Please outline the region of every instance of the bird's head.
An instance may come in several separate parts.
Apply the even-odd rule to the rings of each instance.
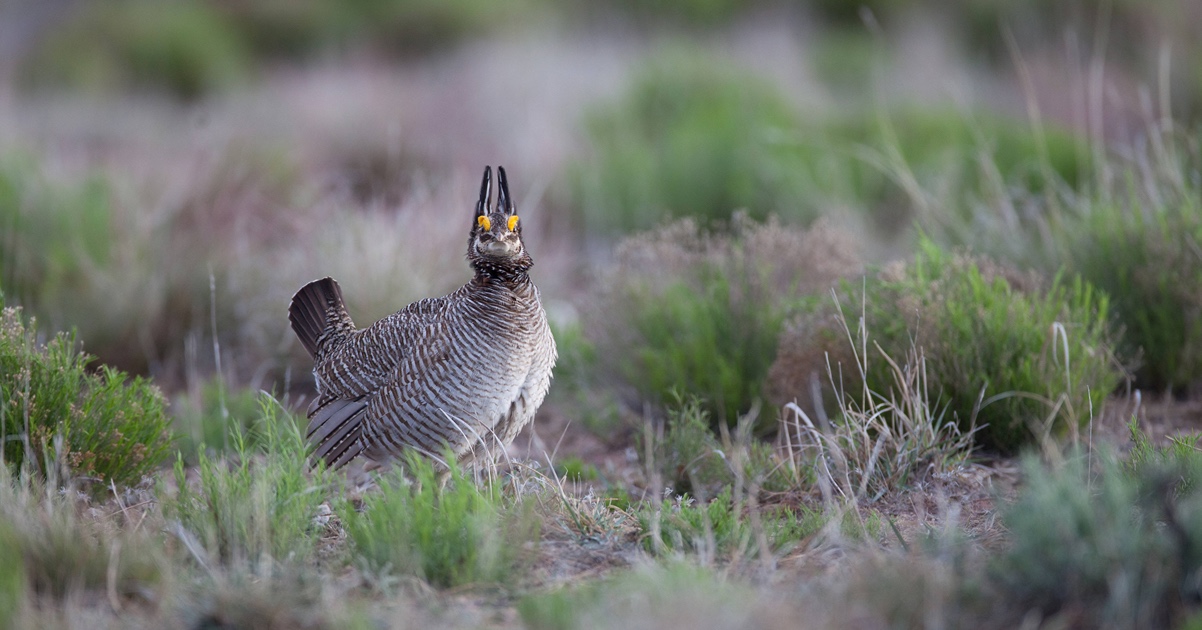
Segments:
[[[515,211],[514,204],[509,192],[505,170],[499,166],[497,170],[499,192],[495,209],[491,207],[491,167],[486,167],[476,208],[474,221],[469,237],[467,257],[477,272],[493,276],[509,276],[527,271],[533,263],[524,246],[521,222]]]

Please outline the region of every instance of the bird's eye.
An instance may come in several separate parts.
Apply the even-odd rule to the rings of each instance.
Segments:
[[[487,242],[493,240],[493,237],[491,233],[484,233],[479,236],[480,241],[485,242]]]

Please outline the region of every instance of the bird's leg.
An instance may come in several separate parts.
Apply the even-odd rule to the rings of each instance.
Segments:
[[[451,471],[448,468],[447,470],[438,471],[436,478],[438,489],[441,492],[445,487],[451,475]]]

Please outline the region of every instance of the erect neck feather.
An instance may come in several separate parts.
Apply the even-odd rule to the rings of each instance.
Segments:
[[[475,272],[474,281],[480,283],[504,282],[509,283],[520,283],[529,281],[528,272],[533,263],[529,259],[501,262],[497,262],[481,257],[470,261]]]

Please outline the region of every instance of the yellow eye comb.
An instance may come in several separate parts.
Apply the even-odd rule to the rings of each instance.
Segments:
[[[486,231],[491,229],[491,223],[488,217],[480,215],[477,220],[478,225]]]
[[[513,231],[518,224],[519,218],[517,215],[512,215],[508,220],[508,227],[509,231]]]

